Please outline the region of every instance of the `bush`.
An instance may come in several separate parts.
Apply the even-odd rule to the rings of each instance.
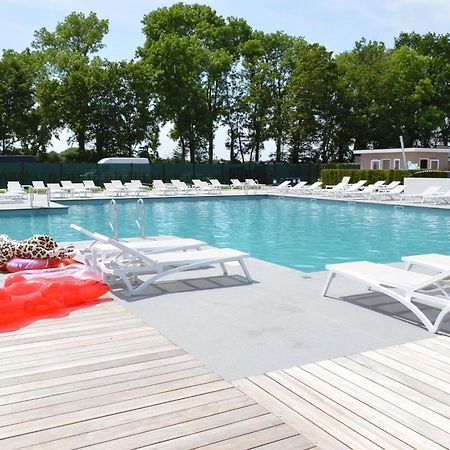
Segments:
[[[409,177],[420,177],[443,178],[447,178],[448,172],[444,171],[426,170],[428,171],[406,170],[365,170],[343,169],[321,169],[320,176],[323,185],[334,185],[340,182],[344,176],[351,176],[351,183],[354,183],[360,180],[367,180],[368,185],[374,183],[377,181],[384,180],[388,183],[392,181],[400,181],[403,183],[404,178]]]

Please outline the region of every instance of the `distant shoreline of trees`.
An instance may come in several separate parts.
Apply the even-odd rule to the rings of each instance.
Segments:
[[[259,161],[265,141],[275,141],[274,161],[305,162],[344,162],[352,159],[352,149],[398,147],[398,136],[403,135],[406,146],[426,146],[450,145],[450,35],[399,33],[393,49],[387,49],[383,43],[360,40],[351,51],[334,55],[321,45],[279,32],[269,34],[253,30],[244,19],[232,17],[223,18],[207,5],[178,3],[151,11],[142,20],[145,43],[129,61],[112,62],[97,56],[110,23],[94,14],[70,13],[52,32],[44,28],[35,32],[31,48],[21,52],[5,49],[0,60],[0,154],[20,153],[34,155],[40,160],[95,161],[107,156],[144,156],[158,162],[159,132],[165,124],[171,123],[170,137],[177,143],[172,159],[176,161],[214,162],[214,136],[219,126],[227,127],[228,135],[226,143],[230,161]],[[64,129],[69,129],[75,146],[59,155],[51,151],[50,141]]]

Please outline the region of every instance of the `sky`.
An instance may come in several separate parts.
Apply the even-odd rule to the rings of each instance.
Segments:
[[[244,18],[253,29],[268,32],[282,31],[291,35],[302,36],[309,42],[317,42],[323,45],[330,51],[337,53],[352,49],[356,40],[363,38],[384,42],[387,47],[392,47],[396,36],[402,31],[423,33],[432,32],[444,34],[450,31],[450,0],[254,0],[183,1],[210,5],[219,15]],[[74,11],[87,13],[94,11],[100,19],[109,19],[109,32],[103,42],[107,45],[101,52],[101,56],[113,60],[130,59],[134,57],[136,49],[144,43],[141,21],[144,15],[157,8],[172,5],[175,1],[142,0],[0,0],[0,49],[12,49],[20,51],[31,45],[34,31],[44,27],[50,31],[69,14]],[[160,156],[169,156],[176,144],[166,136],[169,127],[165,127],[161,141]],[[227,157],[224,146],[226,130],[220,128],[216,140],[216,157]],[[67,147],[63,137],[61,142],[53,141],[54,149],[58,151]],[[263,158],[273,151],[273,144],[267,143]]]

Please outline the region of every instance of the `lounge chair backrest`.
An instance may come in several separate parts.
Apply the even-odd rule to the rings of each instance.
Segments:
[[[52,190],[61,190],[61,187],[59,183],[47,183],[47,187]]]
[[[120,187],[122,188],[124,187],[121,180],[111,180],[111,184],[116,187]]]
[[[21,186],[20,182],[16,181],[10,181],[8,182],[7,183],[7,190],[10,191],[17,191],[21,192],[23,191],[23,187]]]
[[[344,185],[348,184],[350,182],[350,178],[352,177],[349,176],[344,176],[342,179],[341,184]]]
[[[291,189],[294,190],[300,190],[304,188],[304,186],[308,183],[305,181],[300,181]]]
[[[62,183],[61,184],[63,188],[73,188],[73,185],[71,181],[65,180],[60,182]]]
[[[286,180],[284,181],[277,186],[277,188],[282,188],[290,186],[291,181],[290,180]]]
[[[161,180],[153,180],[152,184],[154,188],[159,189],[164,189],[165,187],[165,185],[163,181]]]
[[[84,180],[83,183],[86,188],[97,188],[97,187],[94,182],[93,180]]]
[[[240,180],[236,179],[230,179],[231,184],[235,186],[240,186],[238,187],[242,186],[242,182],[241,184]]]
[[[384,185],[385,181],[383,180],[381,180],[376,182],[372,185],[375,186],[375,190],[376,189]]]
[[[319,188],[322,184],[322,182],[321,181],[317,181],[315,182],[307,188],[310,189],[314,189]]]
[[[145,187],[142,183],[142,181],[140,180],[130,180],[130,183],[135,186],[140,187]]]
[[[33,188],[36,189],[46,189],[46,188],[43,181],[32,181]]]
[[[387,193],[390,194],[398,194],[403,192],[405,188],[405,186],[403,185],[398,185],[396,186]]]
[[[245,181],[248,185],[252,185],[253,186],[258,184],[257,180],[251,179],[245,179]]]
[[[178,180],[174,180],[176,179],[172,180],[171,179],[171,183],[177,188],[182,189],[188,189],[188,187],[185,182]]]
[[[399,181],[394,181],[390,182],[387,186],[386,184],[385,188],[390,190],[395,188],[396,186],[400,185],[401,182]]]
[[[198,179],[192,179],[192,182],[195,187],[203,187],[204,185],[202,181]]]
[[[210,179],[211,186],[212,185],[217,187],[221,187],[221,184],[219,180],[217,179]]]
[[[430,186],[421,194],[418,195],[424,195],[424,196],[436,194],[440,189],[440,187],[438,186]]]

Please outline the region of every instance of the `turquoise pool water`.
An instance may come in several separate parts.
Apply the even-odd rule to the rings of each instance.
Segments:
[[[146,235],[173,235],[200,239],[219,247],[229,247],[248,252],[254,257],[307,272],[322,270],[327,263],[361,260],[380,262],[399,261],[403,255],[436,252],[450,254],[448,239],[450,235],[450,211],[413,208],[395,209],[391,206],[359,204],[350,204],[341,202],[267,197],[246,198],[205,198],[145,200],[146,215],[145,228]],[[111,235],[106,219],[110,203],[104,201],[68,203],[70,207],[66,213],[0,214],[0,233],[5,233],[17,239],[24,239],[34,233],[48,233],[60,241],[84,240],[84,236],[69,228],[69,223],[76,223],[88,229]],[[124,237],[138,236],[138,231],[134,222],[136,202],[129,200],[117,201],[119,216],[119,236]]]

